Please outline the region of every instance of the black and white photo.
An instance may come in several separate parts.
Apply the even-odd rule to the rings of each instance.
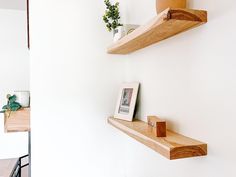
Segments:
[[[115,116],[113,117],[120,119],[130,121],[132,121],[135,107],[137,95],[138,93],[139,83],[123,83],[121,87],[119,97],[117,103],[115,114]]]

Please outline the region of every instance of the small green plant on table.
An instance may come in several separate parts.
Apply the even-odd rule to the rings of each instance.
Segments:
[[[7,97],[7,105],[5,105],[2,107],[2,111],[0,111],[0,113],[5,113],[7,114],[7,118],[9,118],[11,114],[12,111],[16,111],[22,108],[23,107],[19,104],[21,103],[16,102],[16,95],[12,95],[8,94]]]

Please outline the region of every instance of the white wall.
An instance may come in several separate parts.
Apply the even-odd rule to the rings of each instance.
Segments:
[[[125,60],[115,56],[108,56],[106,53],[106,47],[111,41],[110,34],[107,33],[101,18],[104,8],[102,3],[98,1],[54,1],[43,0],[39,1],[32,1],[30,6],[31,36],[31,48],[30,53],[31,61],[32,121],[32,177],[42,176],[109,176],[118,177],[123,176],[122,170],[123,166],[119,153],[120,147],[118,135],[114,129],[107,125],[106,118],[114,112],[115,104],[119,85],[124,79],[124,64]],[[117,171],[116,175],[113,171]]]
[[[236,142],[234,136],[236,132],[234,127],[236,112],[234,108],[236,98],[235,63],[234,45],[236,38],[235,32],[236,4],[234,0],[217,1],[213,0],[190,1],[190,8],[208,9],[209,15],[209,20],[207,24],[152,46],[129,55],[122,56],[106,55],[106,48],[111,36],[105,32],[101,18],[104,8],[102,1],[67,1],[43,0],[31,2],[31,31],[32,46],[31,55],[33,107],[32,132],[33,141],[32,146],[33,155],[32,164],[32,177],[42,176],[127,177],[200,177],[220,177],[224,176],[232,177],[236,175],[234,171]],[[170,122],[169,127],[188,136],[207,142],[209,153],[207,157],[194,158],[172,161],[167,160],[158,154],[106,124],[106,116],[113,114],[117,96],[118,86],[123,81],[141,81],[141,102],[139,112],[139,117],[144,120],[147,115],[156,113]],[[147,1],[121,0],[126,23],[144,23],[155,15],[155,2]]]
[[[202,158],[194,158],[174,161],[170,162],[146,147],[128,138],[124,138],[126,143],[126,174],[130,177],[154,177],[158,176],[167,177],[208,177],[212,176],[219,177],[225,176],[232,177],[236,175],[234,170],[235,164],[235,155],[236,142],[233,136],[236,132],[234,127],[236,114],[235,105],[236,96],[235,92],[236,86],[236,73],[235,69],[236,65],[234,48],[234,44],[236,40],[235,29],[236,31],[236,21],[234,20],[236,16],[236,2],[232,0],[223,1],[216,1],[206,0],[204,1],[190,1],[190,7],[198,9],[207,9],[209,14],[209,22],[205,25],[184,33],[143,50],[137,52],[128,56],[128,67],[127,80],[138,80],[142,83],[139,115],[144,121],[147,115],[155,114],[167,119],[170,123],[170,128],[186,135],[203,141],[208,143],[209,156]],[[143,9],[141,3],[135,6],[141,14],[149,14],[142,17],[144,18],[151,18],[147,9],[151,9],[152,3],[145,2],[147,8]],[[138,22],[137,13],[129,15],[129,23]],[[130,4],[135,3],[135,0],[130,0],[126,7],[129,12],[133,9]]]
[[[29,90],[29,56],[27,48],[26,27],[26,11],[10,10],[6,10],[0,9],[0,26],[1,24],[0,33],[0,57],[1,61],[0,66],[0,78],[1,82],[0,87],[0,107],[6,104],[6,95],[9,93],[13,93],[14,90]],[[4,121],[3,114],[0,114],[0,159],[5,158],[17,157],[23,155],[27,154],[27,133],[10,133],[8,134],[4,133]]]

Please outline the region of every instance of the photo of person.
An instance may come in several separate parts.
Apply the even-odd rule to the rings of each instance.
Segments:
[[[129,109],[130,105],[133,92],[133,88],[124,88],[122,92],[122,96],[119,109],[119,113],[124,114],[129,114]]]
[[[136,104],[137,97],[138,95],[139,83],[137,82],[131,82],[129,83],[123,83],[120,88],[115,110],[114,118],[121,119],[119,120],[131,121],[133,120],[134,112]]]

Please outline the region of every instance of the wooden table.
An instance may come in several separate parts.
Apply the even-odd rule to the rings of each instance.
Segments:
[[[8,159],[0,160],[0,177],[10,177],[18,162],[18,161],[17,157],[16,159]]]
[[[30,108],[25,108],[20,110],[13,112],[12,111],[9,117],[9,112],[5,112],[4,117],[4,123],[5,131],[6,133],[17,132],[28,132],[28,145],[29,157],[28,161],[30,164],[30,139],[31,141],[30,132]],[[28,172],[28,176],[30,177],[31,172],[30,171],[30,166],[29,164]],[[4,177],[6,176],[1,176],[1,171],[0,172],[0,177]],[[1,166],[0,169],[1,170]]]
[[[9,112],[6,112],[4,115],[4,123],[5,131],[6,133],[13,132],[25,132],[30,131],[30,108],[25,108],[14,112],[12,111],[9,117]]]

